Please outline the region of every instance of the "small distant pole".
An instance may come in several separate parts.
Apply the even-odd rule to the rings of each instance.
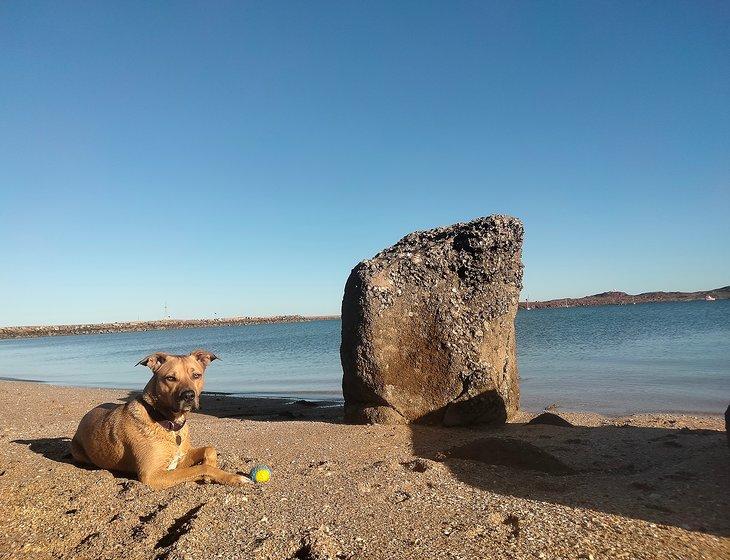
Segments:
[[[168,313],[168,309],[167,302],[165,302],[164,305],[164,317],[165,319],[169,318]]]

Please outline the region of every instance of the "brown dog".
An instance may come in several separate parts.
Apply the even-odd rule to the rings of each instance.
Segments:
[[[213,447],[191,448],[185,414],[199,405],[199,397],[203,387],[205,369],[217,356],[204,350],[195,350],[188,355],[180,356],[158,352],[143,359],[136,365],[147,365],[153,373],[141,396],[130,402],[110,410],[100,407],[93,409],[84,416],[71,443],[72,456],[76,461],[92,464],[104,469],[136,473],[140,481],[156,489],[163,489],[184,482],[208,479],[223,484],[238,485],[250,482],[248,477],[226,472],[217,467],[217,452]]]

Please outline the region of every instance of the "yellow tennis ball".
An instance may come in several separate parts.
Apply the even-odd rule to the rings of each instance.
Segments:
[[[271,475],[271,470],[268,466],[264,465],[256,465],[251,471],[250,476],[251,480],[257,483],[266,483],[270,481]]]

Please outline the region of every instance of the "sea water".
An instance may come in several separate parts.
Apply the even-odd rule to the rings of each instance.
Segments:
[[[586,410],[609,414],[662,411],[708,413],[723,413],[730,400],[730,300],[570,308],[520,310],[516,321],[522,407],[534,411],[555,403],[565,410]],[[143,356],[159,350],[184,354],[197,347],[209,350],[221,357],[208,368],[206,390],[249,395],[325,399],[342,399],[339,350],[341,322],[333,320],[302,323],[239,326],[8,340],[0,340],[0,376],[79,386],[142,388],[149,376],[147,368],[134,366]]]

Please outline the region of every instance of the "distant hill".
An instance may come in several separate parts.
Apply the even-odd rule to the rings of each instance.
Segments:
[[[620,305],[640,303],[682,301],[703,300],[709,296],[717,300],[724,299],[730,299],[730,285],[712,290],[695,292],[647,292],[634,295],[618,291],[605,292],[578,298],[566,298],[541,301],[529,302],[529,308],[543,308],[589,306],[610,305]],[[519,302],[519,308],[527,308],[528,302]]]

